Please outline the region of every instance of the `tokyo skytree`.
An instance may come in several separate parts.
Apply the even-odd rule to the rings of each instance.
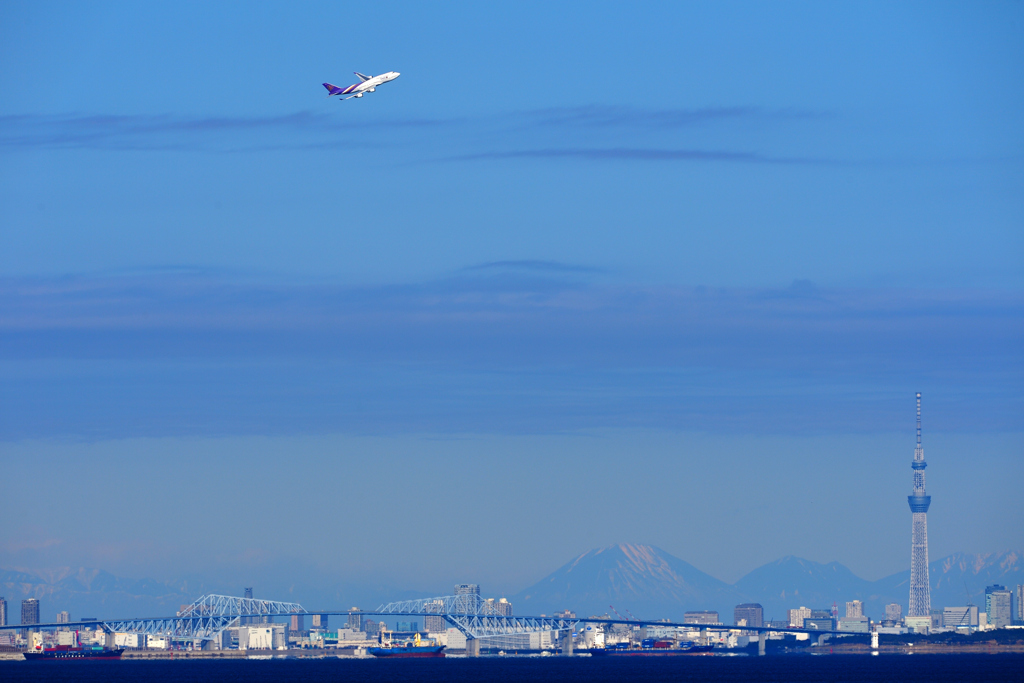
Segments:
[[[912,512],[912,545],[909,608],[908,616],[930,616],[930,592],[927,529],[927,514],[930,504],[930,496],[926,495],[925,484],[925,472],[926,464],[921,443],[921,394],[917,392],[917,441],[912,464],[914,486],[912,495],[908,496],[909,505]]]

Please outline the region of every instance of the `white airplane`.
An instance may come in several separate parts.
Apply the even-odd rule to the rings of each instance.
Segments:
[[[368,92],[374,92],[377,86],[381,85],[395,79],[400,76],[399,72],[392,71],[373,77],[356,72],[355,75],[360,78],[361,82],[344,88],[339,87],[329,83],[323,83],[324,87],[328,90],[328,97],[339,95],[349,95],[341,99],[346,100],[354,97],[360,98]]]

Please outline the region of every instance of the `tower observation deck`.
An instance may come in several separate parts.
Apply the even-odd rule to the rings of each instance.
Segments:
[[[931,499],[926,493],[925,476],[926,463],[921,442],[921,393],[916,393],[917,413],[916,446],[912,463],[913,477],[913,494],[907,497],[912,514],[912,546],[910,588],[908,616],[930,616],[930,587],[928,563],[927,515]]]

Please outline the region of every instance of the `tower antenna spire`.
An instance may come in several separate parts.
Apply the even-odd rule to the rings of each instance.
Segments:
[[[916,427],[917,447],[920,448],[921,446],[921,394],[919,391],[916,395],[916,402],[917,418]]]

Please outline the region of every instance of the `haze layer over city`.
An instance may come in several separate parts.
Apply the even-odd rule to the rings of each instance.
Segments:
[[[50,587],[69,576],[111,577],[84,587],[101,618],[119,616],[103,585],[160,584],[171,608],[207,593],[242,594],[333,610],[450,593],[454,584],[476,584],[495,599],[520,595],[574,559],[605,548],[654,548],[731,586],[781,558],[844,566],[861,582],[880,582],[909,569],[917,392],[922,397],[930,557],[1017,557],[1024,546],[1024,258],[1024,8],[1018,3],[405,4],[4,3],[0,13],[0,332],[0,561],[11,606],[22,574]],[[357,100],[326,99],[322,82],[344,85],[393,70],[402,76]],[[44,622],[68,607],[42,598]],[[984,603],[984,581],[966,592]],[[654,603],[638,617],[661,618]]]

